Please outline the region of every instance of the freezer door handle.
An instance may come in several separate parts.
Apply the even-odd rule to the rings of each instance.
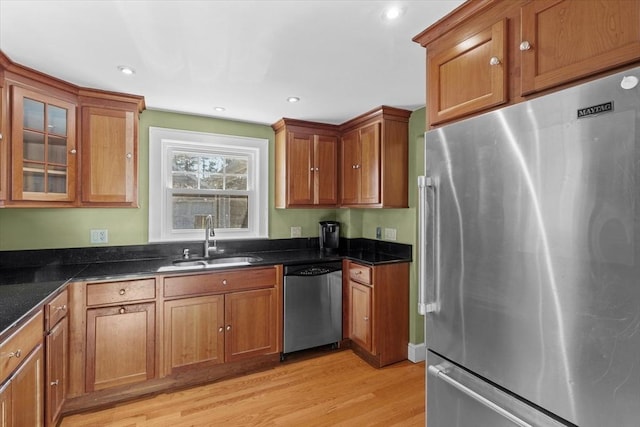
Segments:
[[[428,373],[437,378],[443,381],[485,406],[511,421],[515,424],[521,427],[533,427],[533,425],[525,421],[478,393],[454,379],[447,374],[449,370],[446,366],[440,365],[430,365],[428,368]]]
[[[428,313],[437,312],[439,308],[437,300],[429,302],[429,298],[428,294],[432,295],[436,292],[429,292],[428,287],[428,253],[427,245],[428,235],[428,221],[430,217],[434,225],[435,211],[434,207],[430,210],[427,201],[427,193],[430,188],[434,196],[433,200],[435,201],[435,188],[434,181],[431,177],[419,176],[418,179],[418,310],[419,314],[424,315]],[[432,255],[435,248],[431,247]],[[431,268],[436,268],[432,263]],[[434,280],[431,281],[435,288]],[[434,242],[431,241],[432,247]],[[435,234],[435,226],[433,231]]]

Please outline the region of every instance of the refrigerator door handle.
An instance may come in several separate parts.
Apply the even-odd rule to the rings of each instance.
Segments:
[[[437,297],[434,301],[429,302],[428,294],[432,295],[435,293],[428,293],[428,286],[427,253],[428,217],[435,218],[435,208],[430,212],[427,200],[427,193],[429,188],[433,190],[435,204],[435,188],[434,181],[431,177],[419,176],[418,179],[418,312],[422,315],[438,311]],[[434,247],[430,250],[434,253]]]
[[[533,425],[525,421],[478,393],[454,379],[447,374],[449,370],[448,368],[441,365],[430,365],[427,372],[437,378],[442,380],[456,389],[509,420],[520,427],[533,427]]]

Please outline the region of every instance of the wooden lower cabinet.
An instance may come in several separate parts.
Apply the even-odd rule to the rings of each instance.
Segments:
[[[155,303],[144,303],[127,305],[87,309],[87,327],[86,346],[87,350],[85,391],[90,392],[116,386],[140,382],[153,378],[155,374]]]
[[[59,418],[66,395],[67,368],[68,354],[68,319],[64,318],[52,328],[46,338],[47,360],[45,380],[46,400],[46,413],[47,425],[52,426],[56,425]]]
[[[223,295],[213,295],[168,301],[164,302],[164,352],[167,374],[175,374],[183,368],[191,368],[236,361],[256,356],[278,352],[277,339],[277,291],[273,288],[269,288],[230,293]]]
[[[42,343],[33,350],[6,384],[0,387],[0,426],[4,427],[17,426],[43,426],[43,403],[44,399],[43,386],[44,364]]]
[[[350,304],[349,308],[350,312],[350,338],[355,342],[368,351],[372,351],[371,332],[371,323],[370,319],[371,313],[371,289],[369,286],[350,281],[350,296],[349,300]]]
[[[165,369],[167,373],[173,373],[182,368],[196,365],[208,365],[224,363],[224,295],[213,295],[207,296],[181,299],[164,302],[164,339]]]
[[[345,260],[343,264],[343,288],[347,299],[344,325],[344,335],[351,339],[353,350],[373,366],[380,367],[407,359],[408,351],[409,263],[397,263],[368,266]]]

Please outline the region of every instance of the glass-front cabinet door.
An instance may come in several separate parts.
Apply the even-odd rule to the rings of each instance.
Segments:
[[[75,197],[76,127],[76,106],[69,102],[28,90],[14,85],[12,89],[12,171],[12,200],[48,201],[73,201]]]

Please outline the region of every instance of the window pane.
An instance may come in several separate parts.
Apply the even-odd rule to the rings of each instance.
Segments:
[[[172,196],[173,230],[203,229],[204,225],[204,219],[207,215],[212,214],[214,221],[214,228],[219,229],[247,229],[248,211],[248,196],[223,196],[225,195],[211,196],[175,194]]]
[[[174,171],[193,172],[197,172],[199,168],[199,156],[195,156],[183,153],[175,153],[173,159],[172,166],[172,170]]]
[[[242,174],[247,175],[247,158],[227,158],[226,171],[227,174]]]
[[[247,190],[247,179],[246,175],[244,176],[227,176],[225,188],[228,190]]]
[[[225,158],[222,156],[203,156],[201,160],[202,160],[202,170],[203,174],[210,173],[221,173],[224,171],[225,163]]]

